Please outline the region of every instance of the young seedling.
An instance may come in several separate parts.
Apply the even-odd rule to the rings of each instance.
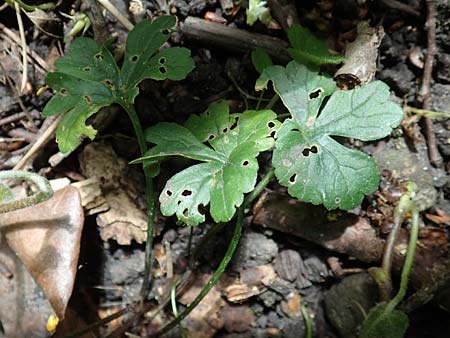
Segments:
[[[154,145],[144,156],[136,161],[150,166],[169,156],[180,156],[206,163],[195,164],[176,174],[167,182],[160,196],[162,214],[168,216],[176,214],[179,220],[189,225],[195,225],[206,220],[202,210],[209,203],[211,217],[217,222],[227,222],[234,216],[237,206],[239,211],[232,242],[218,269],[200,294],[185,311],[159,333],[166,332],[188,314],[218,279],[231,258],[240,235],[245,206],[255,197],[255,186],[258,167],[256,158],[261,151],[268,150],[275,144],[272,162],[279,182],[287,187],[290,194],[300,199],[317,204],[323,204],[329,209],[339,208],[350,209],[360,204],[363,196],[377,189],[379,178],[375,163],[369,155],[346,147],[334,140],[333,136],[352,137],[367,141],[387,136],[401,121],[403,114],[401,108],[389,100],[389,88],[383,82],[375,82],[363,87],[349,91],[337,91],[333,80],[293,61],[287,67],[271,66],[267,59],[257,62],[262,74],[257,84],[258,89],[266,88],[268,81],[273,81],[275,90],[291,113],[291,118],[285,120],[281,126],[272,110],[252,111],[230,115],[226,103],[213,103],[207,112],[199,116],[191,116],[183,127],[173,123],[161,123],[146,130],[146,140]],[[274,171],[270,171],[258,185],[258,194],[272,177]],[[251,192],[242,205],[244,193]]]
[[[399,217],[402,221],[409,213],[411,218],[411,227],[409,243],[401,276],[400,287],[395,297],[387,303],[380,303],[371,309],[361,327],[359,333],[359,338],[402,338],[404,335],[409,325],[409,320],[407,315],[396,308],[404,298],[406,294],[408,283],[408,278],[412,268],[417,243],[419,227],[419,214],[416,206],[413,200],[416,188],[415,184],[409,182],[407,185],[407,191],[400,199],[395,211],[396,218]]]
[[[82,136],[87,136],[92,140],[97,132],[90,126],[86,126],[86,120],[101,108],[115,103],[121,106],[127,113],[133,125],[141,153],[145,154],[147,147],[142,128],[133,104],[139,90],[137,86],[143,79],[165,80],[163,79],[182,80],[194,67],[193,61],[190,57],[190,51],[185,48],[169,48],[162,51],[157,50],[169,39],[171,30],[176,25],[176,18],[169,16],[163,16],[151,21],[145,20],[137,24],[128,36],[125,49],[125,54],[122,66],[118,66],[113,56],[105,45],[97,46],[94,40],[82,37],[74,40],[69,54],[58,60],[55,64],[58,70],[47,75],[46,80],[48,86],[56,90],[56,94],[47,104],[42,113],[46,116],[65,114],[58,127],[56,134],[60,150],[64,153],[74,150],[78,145]],[[146,266],[141,297],[146,297],[149,285],[154,218],[153,184],[148,170],[144,170],[146,182],[148,228],[146,246]]]
[[[69,54],[57,60],[55,64],[57,71],[48,74],[46,78],[46,84],[57,92],[47,104],[42,113],[46,116],[65,114],[57,130],[57,139],[61,152],[66,153],[77,147],[83,134],[91,139],[95,137],[96,131],[90,126],[86,126],[85,121],[101,108],[115,103],[121,105],[130,116],[134,126],[141,148],[146,148],[144,140],[141,135],[139,123],[133,106],[134,100],[138,93],[137,85],[143,80],[147,78],[158,80],[170,79],[175,80],[181,80],[193,69],[194,65],[187,48],[170,48],[159,52],[158,48],[169,39],[171,30],[176,22],[175,18],[170,16],[162,16],[152,22],[147,20],[141,22],[129,33],[126,45],[124,59],[121,69],[116,63],[113,56],[106,46],[97,46],[93,39],[81,37],[76,39],[72,42]]]

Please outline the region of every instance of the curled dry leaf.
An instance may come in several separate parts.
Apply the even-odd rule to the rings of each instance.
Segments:
[[[2,215],[1,222],[4,236],[8,245],[18,256],[35,281],[44,292],[53,308],[55,313],[60,319],[64,318],[64,314],[72,291],[77,269],[81,234],[84,222],[84,216],[79,194],[76,188],[69,186],[56,192],[53,197],[46,201],[28,208],[7,213]]]
[[[240,303],[252,297],[260,294],[267,290],[265,287],[250,286],[240,283],[242,282],[237,282],[237,283],[230,285],[223,290],[224,294],[226,298],[229,302],[236,303]]]
[[[377,68],[378,49],[380,45],[381,41],[384,36],[384,30],[382,26],[375,27],[371,27],[367,21],[361,21],[357,27],[357,36],[354,42],[347,45],[345,52],[345,63],[336,73],[334,79],[340,88],[347,88],[351,89],[357,86],[366,84],[372,81],[375,75]]]
[[[134,181],[129,178],[133,175],[129,173],[129,169],[125,160],[118,157],[111,145],[104,143],[93,143],[86,146],[80,156],[80,163],[83,175],[89,179],[100,182],[100,195],[95,198],[99,201],[104,199],[109,207],[107,211],[99,213],[97,217],[97,223],[100,228],[100,235],[103,240],[113,239],[122,245],[130,245],[133,239],[138,243],[142,243],[146,240],[147,218],[145,212],[138,206],[140,197],[135,185]],[[97,211],[105,210],[101,204],[102,209],[98,209]],[[92,191],[88,194],[94,195]]]
[[[277,278],[276,273],[272,265],[262,265],[250,268],[240,270],[240,279],[235,281],[234,281],[223,289],[223,293],[228,301],[234,303],[240,303],[252,297],[260,294],[266,291],[268,287],[272,285]]]

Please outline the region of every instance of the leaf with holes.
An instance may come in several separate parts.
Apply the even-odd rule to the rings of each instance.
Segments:
[[[332,137],[349,137],[366,141],[378,139],[387,136],[401,121],[403,115],[402,110],[397,104],[389,101],[389,87],[380,81],[376,81],[357,89],[346,91],[335,91],[335,84],[331,79],[320,75],[293,61],[285,67],[273,66],[266,68],[256,84],[257,89],[266,88],[268,81],[272,81],[275,89],[292,116],[284,122],[279,131],[273,156],[273,164],[277,178],[281,184],[287,187],[290,194],[298,199],[315,204],[324,204],[327,209],[341,208],[346,210],[354,208],[361,203],[363,196],[377,190],[379,177],[374,160],[367,154],[344,146]]]
[[[56,115],[66,112],[57,130],[57,138],[60,150],[64,153],[71,151],[79,144],[82,134],[92,139],[95,137],[96,131],[90,126],[86,126],[86,120],[101,108],[116,103],[126,107],[132,105],[138,93],[137,85],[145,78],[160,80],[166,79],[179,80],[185,77],[194,67],[189,50],[185,48],[171,48],[158,52],[158,50],[170,37],[170,31],[176,22],[175,18],[170,16],[164,16],[151,21],[145,20],[137,24],[128,36],[123,64],[121,70],[116,63],[113,56],[105,46],[98,47],[93,39],[85,38],[78,38],[73,41],[69,54],[57,60],[55,64],[58,70],[47,75],[46,80],[47,85],[57,91],[55,96],[48,102],[42,113],[46,116]]]
[[[191,116],[183,127],[174,123],[160,123],[146,130],[146,137],[148,142],[155,144],[144,156],[133,162],[150,162],[172,156],[179,156],[203,162],[195,164],[176,174],[167,182],[160,196],[161,210],[164,216],[176,214],[178,219],[189,225],[196,225],[204,221],[205,217],[202,209],[210,203],[210,212],[215,222],[227,222],[233,217],[236,208],[243,203],[243,194],[252,191],[256,182],[258,167],[257,157],[260,152],[270,149],[274,143],[274,136],[279,126],[275,113],[269,110],[253,111],[246,111],[241,114],[230,114],[226,102],[212,103],[207,112],[199,116]]]

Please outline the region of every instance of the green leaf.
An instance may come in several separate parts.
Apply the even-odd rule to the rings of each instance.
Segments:
[[[174,175],[166,184],[160,196],[161,210],[164,216],[177,215],[178,219],[189,225],[196,225],[206,220],[202,210],[210,203],[210,212],[215,222],[227,222],[233,217],[236,208],[242,204],[244,194],[253,190],[256,182],[258,167],[257,157],[260,152],[270,149],[274,143],[273,137],[279,126],[275,113],[269,110],[253,111],[246,111],[241,114],[230,114],[226,102],[212,103],[207,112],[199,116],[192,115],[183,127],[174,123],[161,123],[148,129],[145,134],[148,142],[155,144],[143,157],[134,162],[151,162],[170,156],[176,155],[204,162],[190,167]]]
[[[164,16],[151,21],[145,20],[138,23],[130,33],[127,40],[123,64],[121,70],[117,65],[112,55],[105,46],[98,47],[93,39],[85,38],[79,38],[74,40],[67,55],[57,60],[55,64],[58,70],[47,75],[46,79],[47,85],[56,91],[55,95],[47,104],[43,111],[44,116],[56,115],[66,113],[60,123],[56,134],[60,149],[64,154],[75,149],[83,135],[93,139],[97,133],[92,127],[86,125],[86,120],[101,108],[116,103],[126,107],[132,105],[138,93],[137,85],[145,78],[179,80],[185,77],[194,67],[189,50],[182,48],[170,48],[160,52],[157,50],[170,38],[170,30],[176,23],[175,18],[170,16]]]
[[[334,91],[335,86],[332,80],[292,61],[287,67],[273,66],[266,69],[256,84],[257,89],[264,88],[269,80],[273,81],[274,88],[290,112],[292,118],[285,120],[278,133],[273,159],[275,173],[281,184],[287,187],[290,194],[298,199],[315,204],[324,204],[327,209],[339,208],[347,210],[355,207],[361,203],[363,196],[377,190],[379,177],[375,163],[371,157],[364,153],[344,146],[335,140],[333,136],[350,137],[366,141],[378,139],[386,136],[401,122],[403,115],[401,108],[396,104],[389,101],[389,87],[380,81],[373,82],[363,87],[348,91]],[[329,96],[327,103],[323,100]]]
[[[290,43],[293,48],[289,48],[288,51],[293,59],[300,63],[312,63],[317,65],[332,64],[338,64],[344,61],[344,57],[330,54],[324,41],[318,38],[309,30],[299,25],[293,25],[288,32],[288,36]]]
[[[388,304],[379,304],[371,309],[361,327],[359,333],[359,338],[402,338],[404,335],[409,325],[409,320],[407,315],[401,311],[395,309],[391,310],[388,306]]]
[[[251,52],[251,59],[254,66],[256,70],[260,73],[261,73],[265,70],[264,69],[272,65],[273,64],[271,58],[265,49],[261,48],[257,48]]]

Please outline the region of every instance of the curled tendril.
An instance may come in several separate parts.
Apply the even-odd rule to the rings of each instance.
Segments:
[[[24,198],[19,199],[15,199],[13,193],[5,184],[0,183],[0,214],[34,205],[49,199],[53,195],[53,191],[47,179],[37,174],[25,171],[19,171],[9,170],[7,171],[0,171],[0,180],[11,179],[19,179],[26,180],[34,184],[38,190],[33,194]]]

